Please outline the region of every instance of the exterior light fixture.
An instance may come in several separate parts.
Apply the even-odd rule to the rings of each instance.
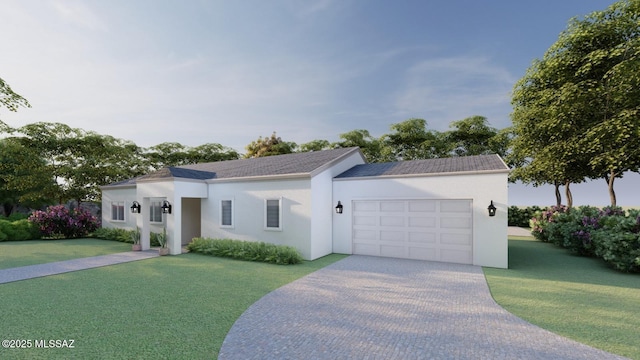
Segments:
[[[140,213],[141,211],[141,206],[137,201],[133,201],[133,202],[130,208],[131,209],[131,213]]]
[[[167,214],[171,214],[171,211],[172,207],[170,203],[166,200],[164,200],[161,207],[162,211],[162,213]]]
[[[337,206],[335,208],[336,213],[338,214],[342,214],[343,212],[343,206],[340,201],[338,201]]]
[[[494,205],[492,199],[491,202],[487,209],[488,209],[489,215],[491,217],[495,216],[497,208]]]

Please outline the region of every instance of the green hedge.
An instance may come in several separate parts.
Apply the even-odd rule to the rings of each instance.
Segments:
[[[0,241],[12,241],[35,240],[40,239],[42,235],[38,227],[26,219],[12,221],[10,220],[0,219]]]
[[[92,237],[108,240],[118,241],[128,243],[133,243],[132,236],[135,230],[131,230],[116,228],[100,228],[92,233]],[[157,240],[157,233],[150,233],[150,246],[160,246]]]
[[[525,227],[529,227],[529,223],[531,218],[533,218],[536,212],[544,209],[538,206],[523,207],[513,206],[508,207],[508,225],[511,226]]]
[[[254,242],[225,239],[195,238],[187,247],[189,251],[208,255],[233,258],[241,260],[262,262],[285,265],[286,264],[297,264],[303,261],[301,254],[294,248],[289,246],[276,245],[262,242]]]

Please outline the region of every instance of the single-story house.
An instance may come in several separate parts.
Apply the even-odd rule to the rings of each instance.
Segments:
[[[313,260],[331,253],[358,254],[461,263],[503,268],[507,268],[507,180],[509,169],[498,155],[489,155],[367,164],[359,148],[355,147],[321,151],[170,167],[139,177],[102,187],[102,223],[104,227],[142,229],[142,249],[150,248],[150,233],[167,231],[170,254],[180,254],[182,246],[195,237],[227,238],[287,245],[297,248],[305,259]]]

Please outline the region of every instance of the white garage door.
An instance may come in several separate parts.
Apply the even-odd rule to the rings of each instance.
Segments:
[[[415,259],[469,264],[473,263],[472,200],[367,200],[353,201],[352,237],[354,254]]]

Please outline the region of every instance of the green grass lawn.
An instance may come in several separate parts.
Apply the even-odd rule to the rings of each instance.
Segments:
[[[345,255],[331,255],[312,262],[286,266],[240,261],[194,254],[184,254],[180,256],[169,256],[0,285],[0,339],[75,339],[74,349],[0,349],[0,358],[29,359],[215,359],[227,333],[238,317],[252,304],[270,291],[343,258]]]
[[[634,359],[640,359],[640,274],[625,274],[610,269],[599,259],[579,257],[553,245],[526,238],[512,237],[509,241],[509,269],[484,268],[484,271],[490,288],[496,302],[512,313],[534,324],[553,332],[591,346]]]
[[[0,242],[0,269],[53,262],[79,258],[95,256],[128,251],[131,251],[131,244],[97,239],[72,239],[70,240],[48,240],[26,241],[12,241]]]

